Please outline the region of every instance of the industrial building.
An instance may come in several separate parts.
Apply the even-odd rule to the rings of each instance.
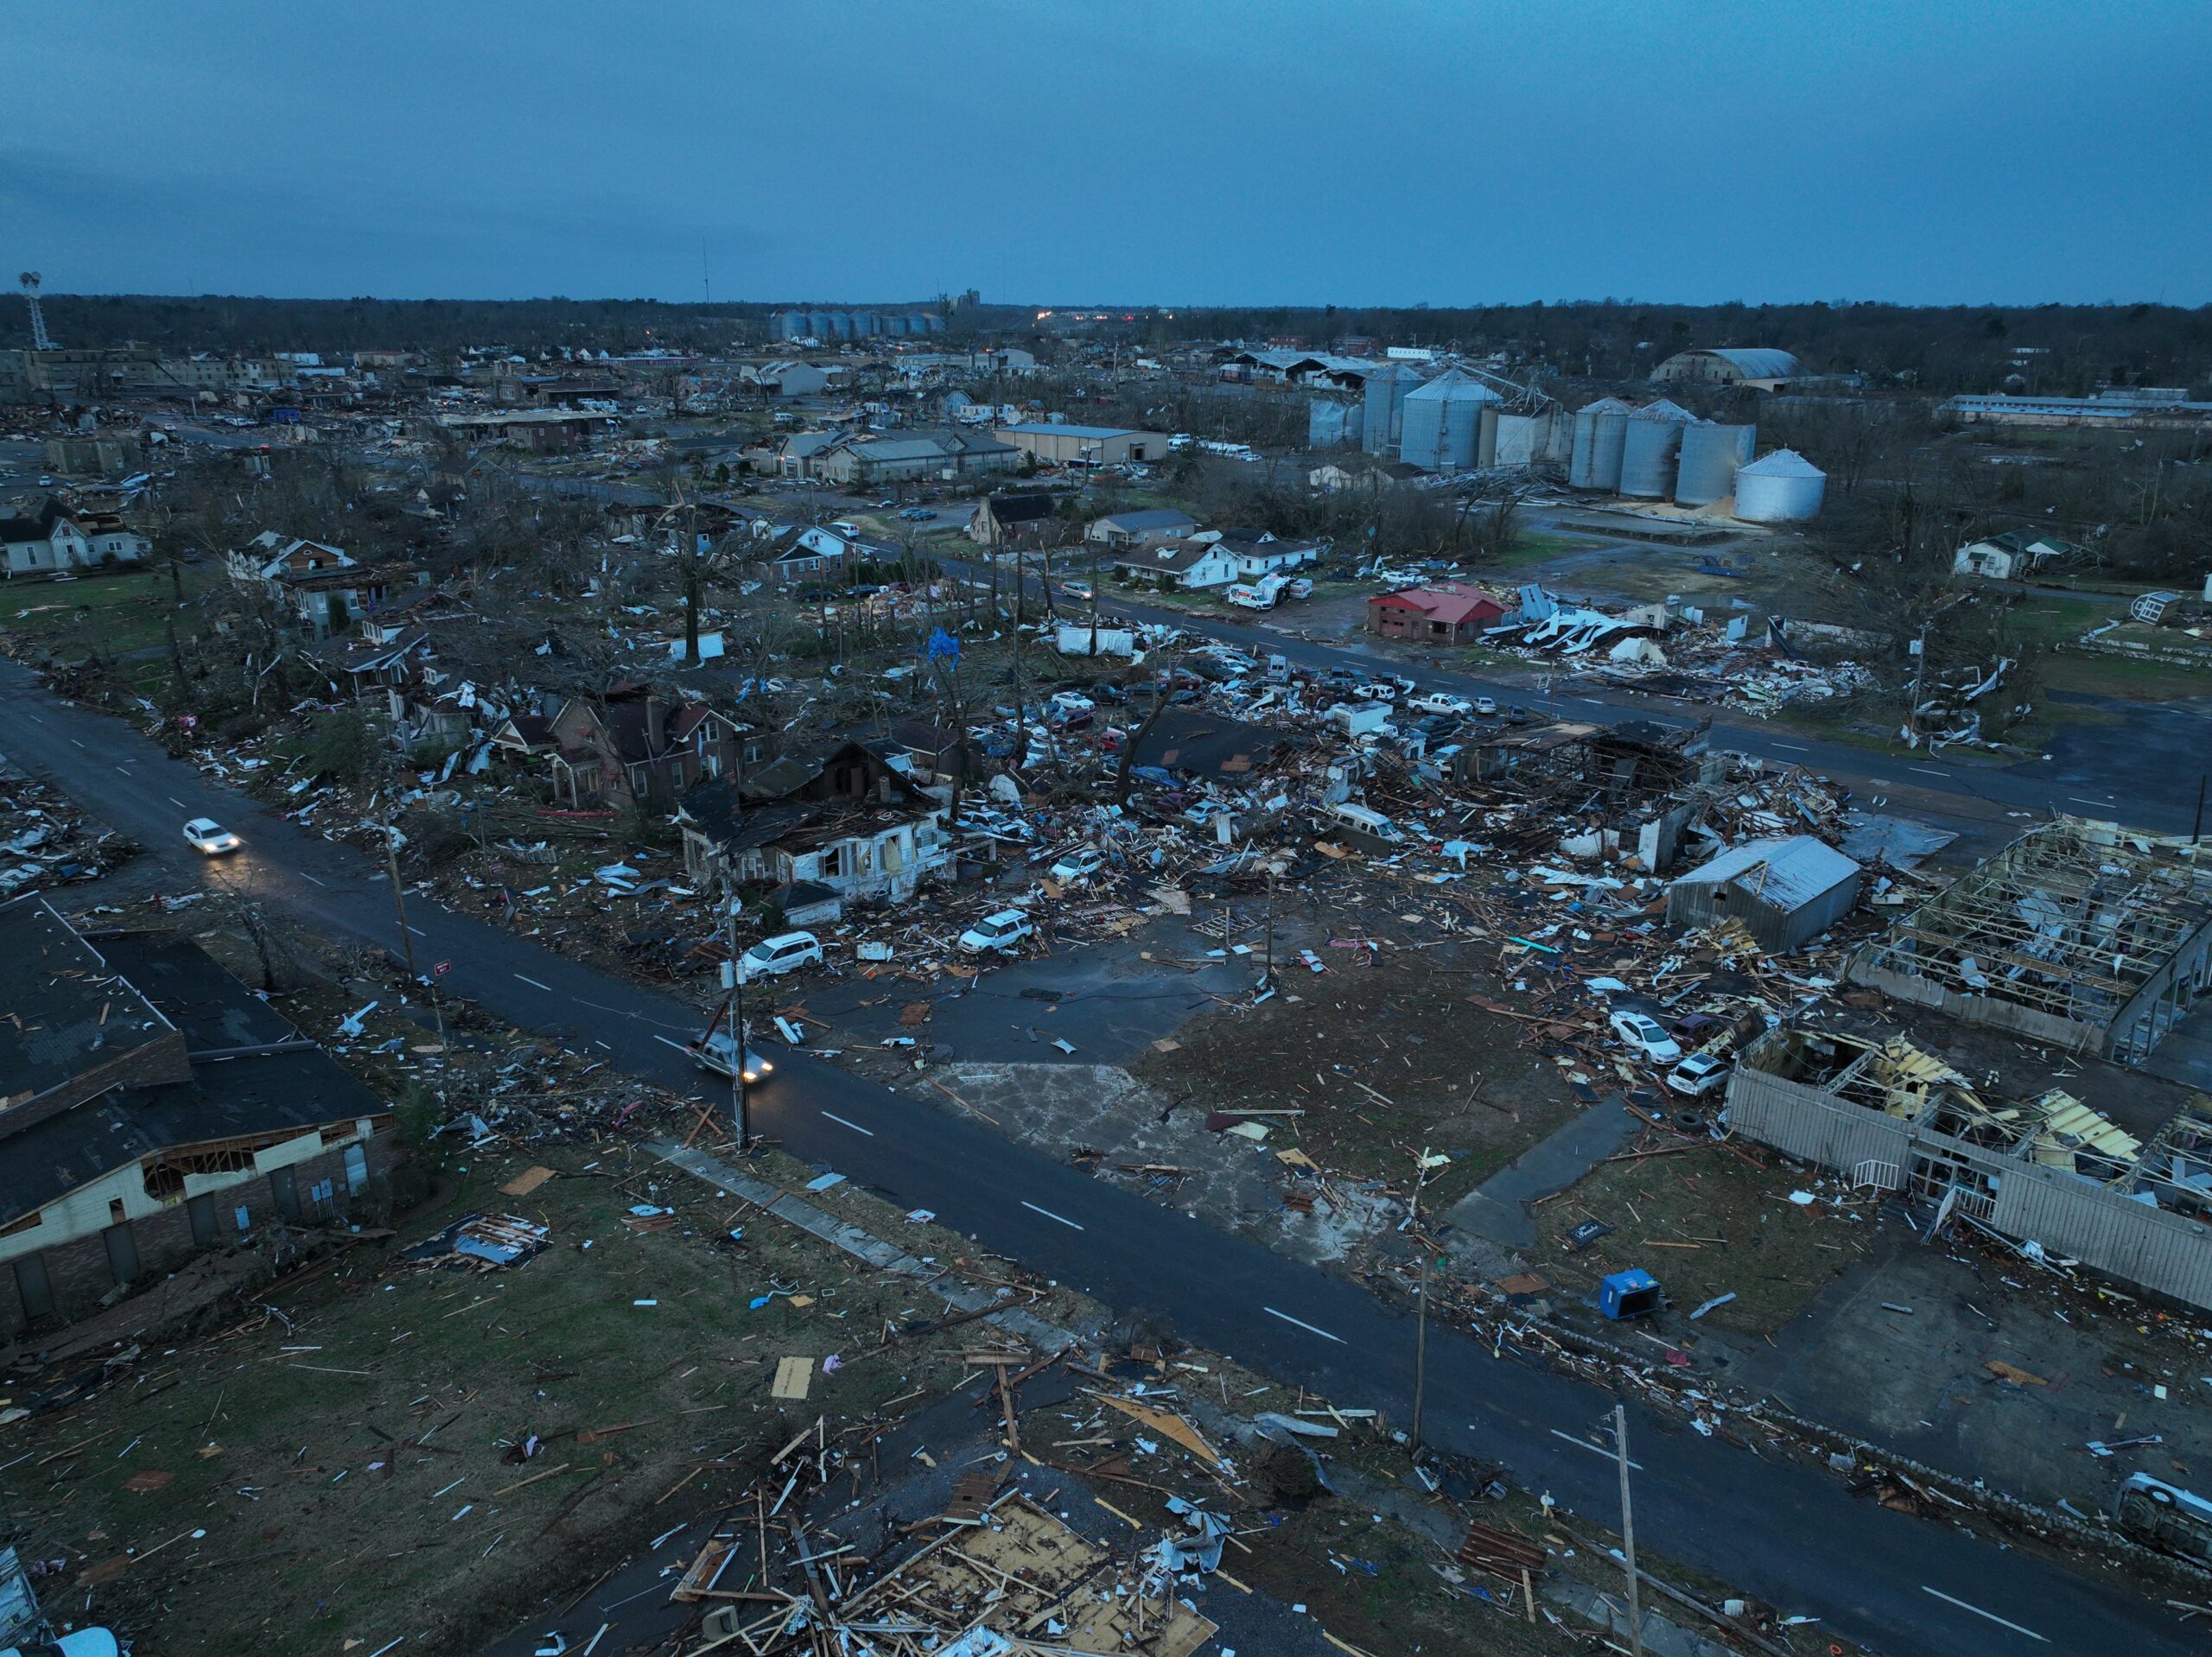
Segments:
[[[1661,399],[1630,413],[1624,429],[1618,492],[1624,496],[1662,500],[1672,493],[1679,473],[1679,457],[1684,428],[1699,423],[1697,416],[1669,400]]]
[[[771,338],[780,340],[817,340],[822,341],[875,338],[913,338],[944,333],[946,324],[943,314],[925,311],[832,310],[791,310],[773,312],[768,320]]]
[[[2212,1305],[2212,1116],[2193,1105],[2171,1118],[2147,1141],[2140,1141],[2075,1097],[2055,1089],[2031,1101],[1992,1104],[1959,1071],[1898,1037],[1882,1042],[1785,1025],[1764,1035],[1742,1051],[1727,1089],[1727,1121],[1734,1133],[1841,1175],[1855,1190],[1898,1193],[1932,1211],[1929,1235],[1955,1215],[2043,1256],[2067,1260],[2202,1311]]]
[[[1167,434],[1055,422],[1041,422],[1004,427],[997,431],[998,439],[1033,455],[1039,464],[1090,466],[1094,467],[1155,462],[1165,459],[1170,451]]]
[[[2192,842],[2123,831],[2112,823],[2063,817],[2038,827],[1896,924],[1887,936],[1857,951],[1847,970],[1852,981],[1976,1024],[2127,1063],[2141,1063],[2212,986],[2212,870]]]
[[[1668,919],[1672,925],[1702,927],[1738,923],[1769,952],[1795,951],[1847,916],[1856,904],[1864,873],[1858,863],[1812,835],[1796,835],[1746,841],[1729,848],[1669,884]]]
[[[1799,375],[1799,364],[1794,354],[1777,348],[1698,348],[1679,352],[1659,363],[1649,377],[1654,383],[1699,382],[1719,384],[1743,384],[1771,389]]]
[[[1452,369],[1407,394],[1402,402],[1401,456],[1405,462],[1432,473],[1469,469],[1477,466],[1484,408],[1500,402],[1498,392],[1463,371]]]
[[[1391,362],[1373,371],[1364,384],[1359,441],[1367,454],[1395,459],[1399,455],[1402,435],[1404,403],[1408,396],[1425,383],[1427,376],[1403,362]]]

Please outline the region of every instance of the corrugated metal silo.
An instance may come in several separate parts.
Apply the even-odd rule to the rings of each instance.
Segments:
[[[1497,394],[1471,377],[1453,369],[1408,394],[1402,403],[1401,457],[1405,462],[1433,473],[1467,469],[1476,466],[1484,407],[1497,403]]]
[[[1497,419],[1494,454],[1491,463],[1500,467],[1532,465],[1545,458],[1549,435],[1550,416],[1548,412],[1534,414],[1500,413]]]
[[[1573,487],[1614,492],[1619,489],[1623,452],[1630,410],[1629,404],[1608,397],[1584,407],[1574,416],[1573,446],[1569,464],[1569,482]]]
[[[1736,475],[1736,517],[1748,522],[1766,523],[1799,521],[1812,518],[1821,506],[1826,475],[1796,452],[1783,448],[1742,467]]]
[[[1501,411],[1495,403],[1484,405],[1480,412],[1478,422],[1474,463],[1478,468],[1488,468],[1495,463],[1497,438],[1497,427]]]
[[[1756,429],[1755,425],[1714,423],[1686,428],[1681,437],[1675,500],[1684,506],[1703,506],[1732,494],[1738,469],[1751,460],[1755,451]]]
[[[1319,448],[1359,443],[1363,431],[1364,403],[1342,397],[1316,397],[1309,401],[1308,448]]]
[[[1402,444],[1403,406],[1406,397],[1423,383],[1419,372],[1402,364],[1389,364],[1368,375],[1364,386],[1362,446],[1369,454],[1395,456]]]
[[[1697,420],[1695,416],[1663,398],[1630,415],[1626,425],[1619,492],[1624,496],[1648,498],[1664,498],[1670,493],[1675,479],[1676,460],[1685,427]]]

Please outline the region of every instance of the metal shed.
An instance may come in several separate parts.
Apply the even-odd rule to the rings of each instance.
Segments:
[[[1864,871],[1857,862],[1809,835],[1757,840],[1732,848],[1669,884],[1668,892],[1669,923],[1688,926],[1712,925],[1732,920],[1741,923],[1765,949],[1778,951],[1794,950],[1840,920],[1856,903]]]

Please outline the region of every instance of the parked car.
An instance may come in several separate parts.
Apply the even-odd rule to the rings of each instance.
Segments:
[[[795,931],[763,939],[743,952],[738,958],[740,981],[748,983],[762,977],[779,975],[823,962],[823,948],[812,933]]]
[[[1087,694],[1096,701],[1116,705],[1125,705],[1129,700],[1128,693],[1122,685],[1103,681],[1090,686]]]
[[[1086,881],[1099,873],[1105,866],[1104,854],[1093,847],[1080,847],[1066,854],[1052,865],[1049,872],[1054,879],[1065,883]]]
[[[1672,1064],[1683,1057],[1681,1047],[1656,1020],[1644,1014],[1627,1010],[1613,1012],[1608,1022],[1615,1035],[1639,1057],[1652,1063]]]
[[[1068,713],[1093,711],[1096,704],[1091,698],[1079,692],[1070,690],[1060,690],[1052,694],[1049,700],[1049,706],[1053,709]]]
[[[908,521],[919,521],[935,517],[935,511],[930,508],[918,506],[906,509],[899,513],[899,518]]]
[[[236,834],[224,828],[212,819],[201,818],[188,821],[183,826],[183,836],[200,854],[210,856],[235,852],[242,848],[243,841]]]
[[[1503,717],[1507,724],[1517,727],[1526,726],[1533,722],[1534,716],[1524,708],[1517,704],[1508,704],[1503,710]]]
[[[1395,703],[1401,693],[1396,682],[1389,680],[1373,680],[1356,685],[1353,693],[1357,698],[1387,703]]]
[[[1701,1097],[1725,1086],[1732,1067],[1726,1060],[1707,1054],[1691,1054],[1680,1060],[1667,1074],[1664,1084],[1672,1091],[1692,1097]]]
[[[1498,711],[1498,705],[1493,698],[1486,695],[1480,695],[1472,699],[1472,710],[1475,714],[1484,717],[1495,717]]]
[[[1020,910],[1005,910],[986,917],[959,936],[958,947],[969,953],[1011,951],[1022,939],[1033,936],[1034,927],[1028,917]]]
[[[1465,715],[1474,711],[1474,705],[1466,699],[1440,691],[1412,697],[1406,705],[1415,711],[1435,714]]]

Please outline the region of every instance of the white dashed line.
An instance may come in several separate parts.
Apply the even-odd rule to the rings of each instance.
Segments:
[[[2050,1643],[2048,1637],[1929,1586],[1923,1584],[1923,1590],[1939,1599],[1983,1617],[2012,1631],[2044,1643]]]
[[[837,1123],[868,1137],[875,1137],[874,1131],[868,1129],[855,1122],[825,1110],[819,1113],[826,1119]]]
[[[1950,774],[1936,769],[1921,766],[1910,766],[1907,768],[1923,774],[1942,778],[1947,780],[1950,779]]]
[[[518,980],[547,993],[552,993],[552,987],[526,975],[518,973],[513,975]]]
[[[427,934],[423,930],[414,926],[410,923],[406,929],[416,937],[427,937]]]
[[[1343,1338],[1271,1307],[1263,1306],[1262,1310],[1283,1321],[1341,1344],[1346,1344]]]
[[[2068,797],[2069,803],[2088,804],[2096,806],[2107,806],[2114,803],[2109,800],[2093,800],[2077,797]]]
[[[1618,1461],[1616,1451],[1556,1429],[1551,1429],[1551,1435],[1566,1442],[1602,1456],[1610,1461]],[[1628,1464],[1633,1470],[1643,1470],[1640,1464],[1630,1459]]]
[[[130,778],[133,773],[127,768],[119,765],[114,767],[121,774]]]
[[[1054,1212],[1024,1200],[1020,1205],[1041,1216],[1078,1231],[1085,1231],[1086,1228]]]
[[[300,871],[301,877],[320,886],[323,886],[327,884],[316,877],[304,871]]]
[[[86,749],[86,745],[79,740],[73,737],[67,740],[72,741],[73,745],[78,746],[81,749]]]
[[[1791,752],[1811,752],[1810,748],[1799,745],[1795,745],[1778,742],[1775,742],[1769,745],[1776,748]]]
[[[189,809],[181,800],[177,800],[175,797],[165,797],[169,798],[170,802],[182,809]]]

